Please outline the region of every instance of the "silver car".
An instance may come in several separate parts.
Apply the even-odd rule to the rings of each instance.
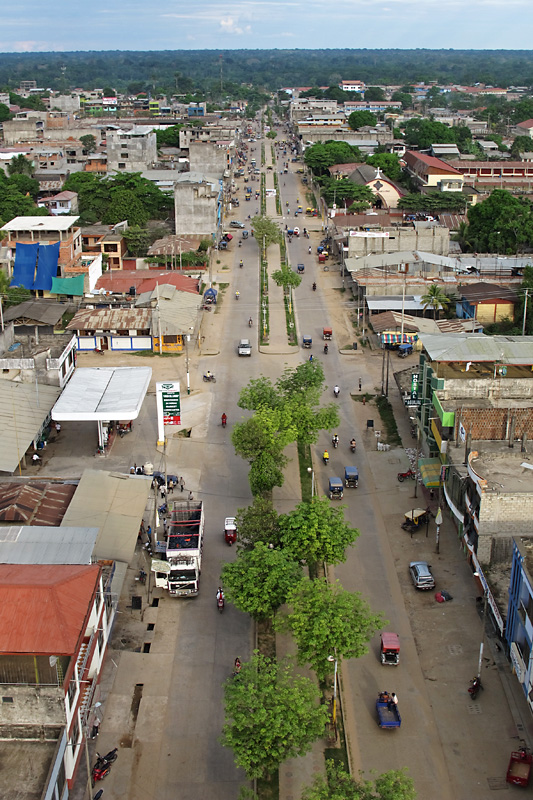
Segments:
[[[435,581],[430,569],[430,567],[426,561],[415,561],[409,563],[409,571],[415,588],[423,590],[430,590],[435,588]]]

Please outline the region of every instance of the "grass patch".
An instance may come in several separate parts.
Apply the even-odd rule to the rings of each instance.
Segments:
[[[401,446],[402,442],[398,430],[392,407],[388,399],[384,396],[376,396],[376,404],[384,427],[386,432],[387,443],[393,446]]]
[[[297,447],[299,468],[302,500],[308,503],[311,499],[312,475],[313,474],[308,472],[308,468],[312,468],[311,453],[310,446],[304,443],[298,442]]]
[[[169,358],[179,357],[183,353],[174,353],[164,352],[160,354],[159,352],[148,350],[141,351],[137,351],[128,353],[131,355],[150,358],[156,357]],[[112,350],[108,352],[113,352]]]
[[[353,394],[351,395],[353,400],[357,402],[359,402],[370,403],[375,397],[375,395],[370,393],[363,393],[359,394]]]
[[[284,302],[286,321],[286,327],[288,343],[292,345],[297,344],[296,339],[296,330],[294,312],[294,302],[289,306],[289,297],[285,295],[284,298]]]

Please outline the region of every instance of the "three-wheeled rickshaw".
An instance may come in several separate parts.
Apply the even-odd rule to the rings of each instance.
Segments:
[[[520,750],[512,752],[509,763],[506,776],[506,781],[511,784],[525,788],[529,785],[533,757],[529,750],[523,746]]]
[[[353,466],[345,466],[344,473],[344,480],[346,488],[358,488],[358,471],[357,467]]]
[[[343,484],[342,480],[338,477],[331,477],[329,480],[329,498],[332,500],[339,500],[343,498]]]
[[[297,266],[297,271],[299,274],[303,274],[305,271],[305,265],[302,263],[298,263]]]
[[[328,341],[332,339],[332,328],[330,327],[324,327],[323,330],[323,339]]]
[[[325,263],[326,261],[326,256],[324,253],[320,253],[318,256],[318,262],[321,263]]]
[[[381,635],[380,650],[380,659],[382,664],[387,665],[398,665],[400,660],[400,643],[398,635],[396,633],[388,632],[383,632]]]
[[[224,534],[224,538],[226,543],[230,546],[235,544],[237,536],[237,530],[236,521],[235,517],[225,517]]]
[[[404,521],[401,526],[405,530],[412,532],[419,529],[428,522],[430,513],[429,509],[416,508],[409,511],[404,514]]]
[[[304,335],[302,341],[302,345],[303,347],[308,349],[312,347],[312,337],[308,335]]]

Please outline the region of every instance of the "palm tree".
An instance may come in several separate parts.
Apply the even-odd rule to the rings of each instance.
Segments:
[[[425,311],[428,308],[432,308],[434,313],[434,320],[436,320],[438,311],[446,309],[450,301],[449,297],[444,292],[438,285],[432,283],[427,292],[421,298]]]

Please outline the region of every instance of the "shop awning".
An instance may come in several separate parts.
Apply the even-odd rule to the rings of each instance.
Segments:
[[[422,480],[425,486],[429,488],[439,487],[440,483],[441,466],[442,466],[441,462],[439,458],[419,458],[418,465]]]

